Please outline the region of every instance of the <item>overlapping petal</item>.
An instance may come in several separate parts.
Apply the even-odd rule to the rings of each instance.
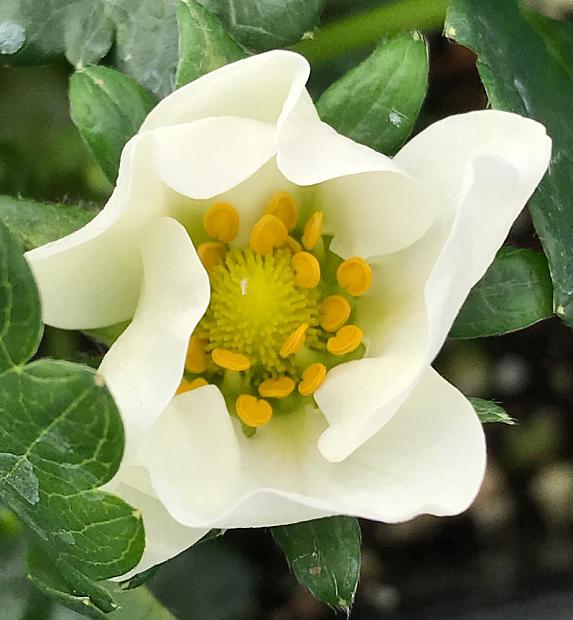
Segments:
[[[439,515],[454,514],[466,508],[477,493],[485,467],[485,446],[481,426],[469,402],[433,370],[428,369],[413,392],[394,417],[385,427],[343,462],[331,463],[324,459],[317,448],[317,438],[326,425],[320,412],[309,411],[273,420],[273,424],[260,430],[255,440],[246,439],[237,422],[229,417],[223,398],[216,387],[210,386],[177,397],[159,419],[139,456],[148,468],[152,487],[170,513],[181,523],[194,527],[243,527],[276,525],[336,514],[349,514],[389,522],[401,521],[426,512]]]
[[[142,434],[151,427],[155,419],[172,399],[181,380],[188,343],[192,332],[208,306],[210,291],[208,277],[184,228],[172,218],[158,218],[141,230],[139,244],[143,262],[144,280],[142,292],[133,321],[108,352],[103,361],[100,370],[121,412],[126,431],[126,463],[130,457]]]
[[[484,273],[507,235],[511,225],[544,174],[550,158],[551,143],[542,126],[535,122],[509,113],[487,111],[452,117],[432,126],[413,140],[396,156],[396,162],[419,181],[428,202],[436,212],[436,219],[424,238],[403,251],[379,260],[376,270],[377,287],[361,303],[358,321],[370,337],[366,359],[339,366],[329,373],[328,380],[316,394],[316,399],[331,425],[318,442],[322,452],[330,461],[344,459],[389,420],[416,384],[420,375],[430,363],[442,345],[454,319],[470,289]]]

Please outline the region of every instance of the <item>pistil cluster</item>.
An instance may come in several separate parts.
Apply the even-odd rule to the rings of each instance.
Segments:
[[[363,331],[351,321],[356,300],[368,291],[372,282],[372,269],[360,256],[342,260],[327,249],[329,239],[323,235],[324,213],[315,210],[300,227],[297,202],[290,193],[282,191],[273,195],[261,217],[251,229],[248,247],[231,247],[239,233],[240,216],[230,203],[215,203],[204,214],[203,225],[210,240],[197,246],[198,255],[209,275],[211,286],[211,299],[208,309],[190,339],[184,375],[177,393],[183,393],[213,383],[220,387],[232,414],[237,416],[249,436],[272,419],[273,414],[283,414],[296,408],[295,399],[309,400],[325,380],[328,370],[340,363],[363,356]]]

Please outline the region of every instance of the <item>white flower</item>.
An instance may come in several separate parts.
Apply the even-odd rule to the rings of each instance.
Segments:
[[[302,56],[277,50],[229,65],[193,82],[159,103],[124,151],[116,190],[104,210],[82,230],[27,254],[41,292],[45,322],[66,329],[94,328],[134,319],[105,357],[101,370],[122,412],[127,438],[125,460],[110,488],[143,510],[148,544],[139,571],[179,553],[210,529],[278,525],[341,513],[387,522],[403,521],[422,513],[447,516],[465,510],[476,495],[485,469],[485,445],[481,426],[469,402],[430,367],[470,289],[483,274],[548,166],[551,145],[541,124],[508,113],[484,111],[449,118],[424,130],[392,160],[341,136],[321,122],[305,87],[310,68]],[[299,223],[291,234],[299,239],[305,222],[307,255],[290,260],[297,243],[289,241],[291,250],[279,249],[296,215]],[[323,319],[335,330],[349,320],[352,326],[337,337],[320,328]],[[325,297],[335,293],[347,301],[333,300],[325,318],[318,314]],[[185,367],[190,335],[196,330],[186,366],[193,371],[176,396]],[[214,265],[226,252],[227,264],[211,269],[211,285],[193,242],[206,265]],[[283,378],[264,393],[260,382],[273,376]],[[285,333],[300,320],[300,326],[285,344]],[[266,207],[278,216],[260,222]],[[339,274],[337,264],[355,256]],[[257,402],[258,388],[268,397]],[[239,403],[241,393],[252,397]]]

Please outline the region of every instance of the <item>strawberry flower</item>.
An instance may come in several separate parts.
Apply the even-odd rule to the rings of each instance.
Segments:
[[[482,428],[468,400],[430,367],[467,295],[486,270],[548,166],[552,144],[539,123],[509,113],[486,111],[452,117],[428,127],[391,159],[340,135],[320,120],[305,86],[310,71],[305,59],[291,52],[274,51],[228,65],[176,91],[151,112],[138,134],[124,148],[117,186],[105,209],[83,229],[27,254],[39,286],[46,324],[66,329],[89,329],[130,320],[129,326],[107,353],[100,370],[116,400],[126,428],[126,449],[121,469],[108,487],[143,511],[148,546],[138,571],[174,556],[212,529],[272,526],[343,513],[385,522],[403,521],[420,514],[453,515],[468,508],[483,478],[486,452]]]

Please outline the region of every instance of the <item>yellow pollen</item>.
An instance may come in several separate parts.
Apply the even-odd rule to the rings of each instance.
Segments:
[[[293,254],[297,254],[297,253],[302,251],[302,245],[295,239],[291,236],[288,236],[284,246],[286,248]]]
[[[240,353],[233,352],[222,348],[217,348],[212,351],[212,359],[219,367],[233,371],[246,371],[251,367],[251,363],[248,357]]]
[[[320,309],[320,325],[326,332],[335,332],[343,326],[349,318],[351,313],[351,307],[348,301],[340,295],[332,295],[323,300]]]
[[[250,242],[250,247],[253,252],[262,255],[267,255],[272,253],[275,248],[279,248],[285,244],[288,236],[288,232],[284,223],[277,217],[271,214],[267,214],[260,218],[251,231]]]
[[[296,275],[295,278],[295,282],[298,287],[309,289],[313,289],[319,284],[321,275],[320,264],[315,256],[307,252],[300,252],[292,256],[291,263]]]
[[[309,250],[313,249],[321,236],[322,232],[324,215],[322,211],[318,211],[313,213],[306,223],[304,229],[302,239],[302,243],[305,249]]]
[[[305,343],[306,336],[306,332],[309,327],[308,323],[303,323],[293,332],[292,332],[284,342],[280,349],[280,357],[286,358],[298,352]]]
[[[363,337],[363,333],[361,329],[354,325],[346,325],[338,330],[335,336],[328,339],[327,344],[327,349],[331,354],[339,356],[347,354],[352,352],[358,348],[362,342]]]
[[[321,386],[325,379],[327,370],[323,364],[315,363],[307,367],[303,373],[301,382],[299,383],[298,388],[299,393],[304,396],[310,396]]]
[[[199,258],[203,265],[208,271],[223,262],[226,252],[226,245],[220,242],[205,242],[198,246],[197,251]]]
[[[200,377],[188,382],[188,380],[183,378],[179,387],[176,392],[176,395],[182,394],[199,388],[208,385],[208,382],[204,378]]]
[[[286,338],[302,324],[308,324],[307,343],[314,344],[318,339],[319,310],[318,305],[319,295],[316,289],[302,289],[295,284],[295,273],[291,265],[291,253],[286,249],[279,249],[263,257],[249,249],[229,250],[224,263],[210,271],[211,297],[209,308],[197,328],[197,333],[208,342],[207,351],[219,348],[242,353],[250,360],[254,372],[265,371],[263,378],[290,373],[292,365],[279,356],[279,352]]]
[[[275,216],[283,222],[289,231],[293,229],[297,222],[297,207],[296,202],[292,195],[284,190],[273,195],[266,208],[265,213]]]
[[[263,397],[268,398],[275,398],[279,399],[288,397],[295,389],[295,384],[294,380],[287,376],[283,376],[276,379],[266,379],[258,387],[259,394]]]
[[[227,203],[218,203],[213,205],[205,212],[203,220],[205,229],[209,236],[222,242],[228,243],[232,241],[237,237],[239,230],[239,217],[238,213],[234,207]]]
[[[336,273],[338,284],[352,296],[359,296],[368,291],[372,283],[372,271],[370,265],[363,259],[359,257],[351,257],[339,265]]]
[[[195,374],[201,374],[207,369],[208,361],[205,351],[206,342],[195,335],[192,335],[190,339],[186,357],[186,362],[185,366],[188,371]]]
[[[272,416],[272,407],[265,399],[258,399],[254,396],[250,395],[240,395],[237,399],[235,405],[237,414],[241,421],[247,426],[253,428],[257,428],[268,423]]]

